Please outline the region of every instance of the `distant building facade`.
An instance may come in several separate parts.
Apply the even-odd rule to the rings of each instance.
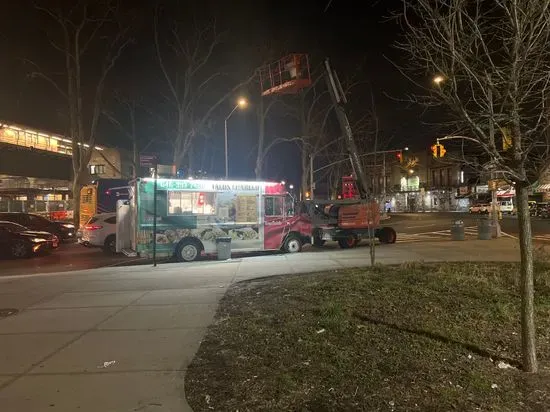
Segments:
[[[72,193],[72,140],[64,136],[30,128],[22,125],[0,122],[0,211],[12,211],[46,213],[72,209],[71,201]],[[125,152],[118,149],[96,146],[93,151],[85,180],[90,181],[96,178],[123,178],[131,176],[132,171],[131,164]]]

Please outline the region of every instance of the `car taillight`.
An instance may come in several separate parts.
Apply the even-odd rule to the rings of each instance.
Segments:
[[[91,224],[92,225],[86,225],[85,224],[84,229],[92,231],[102,229],[103,227],[99,225],[95,225]]]

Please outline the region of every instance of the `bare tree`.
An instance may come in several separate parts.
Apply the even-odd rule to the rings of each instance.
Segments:
[[[174,113],[174,117],[165,119],[172,124],[170,140],[173,151],[173,162],[177,167],[181,166],[192,147],[194,139],[206,133],[206,129],[212,126],[212,116],[217,108],[238,90],[254,79],[254,75],[249,76],[243,81],[231,87],[227,87],[221,81],[225,74],[218,65],[214,65],[215,54],[222,42],[223,36],[217,30],[215,21],[210,21],[204,24],[198,23],[196,19],[183,23],[165,16],[163,25],[159,24],[161,9],[156,7],[154,19],[154,37],[156,56],[169,93],[165,97]]]
[[[256,111],[258,126],[258,143],[255,167],[255,174],[256,180],[261,180],[263,172],[265,158],[270,149],[276,144],[274,139],[271,143],[267,143],[266,134],[266,125],[271,110],[277,102],[277,97],[273,97],[265,98],[260,96]]]
[[[30,77],[43,79],[53,86],[66,101],[68,114],[68,130],[72,141],[73,195],[75,224],[79,224],[80,200],[80,189],[86,178],[88,165],[96,143],[98,127],[104,99],[104,93],[107,80],[125,47],[130,43],[129,27],[123,24],[119,18],[118,2],[109,0],[101,1],[81,1],[66,7],[52,8],[35,5],[36,9],[54,22],[57,32],[48,33],[50,45],[56,52],[63,69],[61,73],[49,74],[39,66],[37,62],[31,59],[26,60],[34,67]]]
[[[405,29],[404,39],[396,46],[410,55],[409,67],[417,73],[405,73],[411,80],[418,74],[435,78],[437,84],[429,88],[420,81],[415,82],[426,91],[412,97],[421,105],[441,107],[448,116],[453,129],[449,131],[463,139],[465,145],[476,146],[484,170],[492,172],[493,177],[502,178],[515,183],[517,201],[521,265],[521,326],[523,365],[525,371],[536,372],[538,368],[535,341],[533,252],[528,202],[530,188],[548,168],[550,161],[549,109],[550,83],[550,1],[504,0],[474,2],[451,0],[403,0],[403,11],[398,15]],[[499,130],[507,130],[505,138]]]
[[[140,150],[139,146],[136,119],[139,104],[138,100],[123,96],[118,92],[115,97],[118,104],[124,111],[126,119],[122,119],[111,111],[103,110],[103,114],[116,128],[121,134],[132,146],[132,178],[137,178],[140,164],[139,157]],[[153,139],[149,141],[152,143]]]

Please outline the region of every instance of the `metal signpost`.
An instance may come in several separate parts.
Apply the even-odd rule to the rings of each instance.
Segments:
[[[140,165],[144,167],[154,168],[154,178],[153,201],[153,263],[154,268],[157,266],[156,251],[156,243],[157,215],[157,192],[158,170],[158,156],[153,154],[151,155],[140,155]]]

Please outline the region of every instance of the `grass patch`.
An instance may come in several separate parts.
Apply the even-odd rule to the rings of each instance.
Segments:
[[[411,264],[272,278],[234,285],[223,299],[217,316],[186,375],[186,396],[194,411],[350,411],[393,410],[444,411],[449,410],[542,411],[550,409],[550,272],[547,264],[537,264],[537,318],[539,358],[542,373],[528,376],[514,368],[502,370],[496,366],[502,361],[518,367],[520,360],[518,266],[514,264],[441,264]]]

